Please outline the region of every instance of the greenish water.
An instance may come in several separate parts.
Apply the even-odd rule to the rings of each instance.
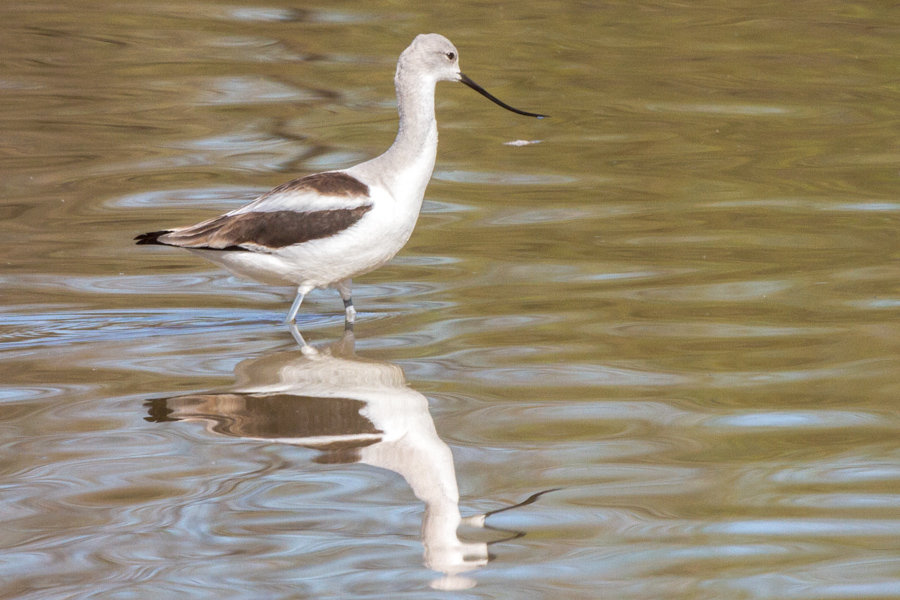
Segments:
[[[898,84],[900,11],[881,3],[780,3],[371,2],[367,3],[35,2],[0,7],[0,259],[1,598],[569,598],[790,599],[900,598],[900,325]],[[355,282],[356,338],[344,333],[337,293],[312,293],[299,313],[300,332],[319,351],[303,353],[282,321],[292,292],[241,281],[183,252],[132,245],[137,233],[212,217],[298,175],[348,166],[384,151],[397,131],[392,74],[397,57],[418,32],[443,33],[459,47],[463,72],[514,106],[553,115],[541,122],[506,113],[464,87],[442,82],[436,93],[441,146],[423,214],[409,244],[391,264]]]

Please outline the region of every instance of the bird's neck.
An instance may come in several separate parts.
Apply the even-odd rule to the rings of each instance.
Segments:
[[[406,156],[415,156],[429,150],[435,152],[437,144],[437,131],[434,102],[435,94],[435,82],[422,77],[413,75],[404,70],[402,64],[398,66],[395,78],[399,115],[399,128],[397,138],[388,152]]]
[[[398,67],[395,79],[399,108],[399,129],[395,141],[385,153],[365,164],[366,170],[380,178],[398,201],[421,203],[427,184],[431,177],[435,162],[438,139],[434,105],[435,82],[405,71],[401,63]]]

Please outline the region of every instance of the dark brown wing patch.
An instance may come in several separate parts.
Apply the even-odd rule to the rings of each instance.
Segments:
[[[252,251],[252,246],[261,246],[272,250],[336,235],[355,224],[371,209],[373,205],[364,205],[360,207],[300,213],[291,211],[251,212],[217,217],[183,230],[156,232],[141,235],[136,238],[138,244],[158,244],[189,248],[228,251]]]
[[[336,172],[325,172],[307,176],[279,185],[259,198],[261,199],[280,194],[298,191],[312,191],[327,196],[351,197],[356,196],[369,197],[369,187],[364,183],[346,173]]]

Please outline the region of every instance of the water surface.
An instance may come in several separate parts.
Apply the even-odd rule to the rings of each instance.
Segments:
[[[900,13],[876,3],[395,3],[43,2],[1,7],[0,66],[0,258],[0,425],[2,429],[1,598],[647,598],[900,598],[900,416],[900,266],[897,121]],[[458,45],[464,72],[514,106],[553,115],[541,122],[506,113],[463,87],[442,82],[436,94],[441,143],[423,214],[407,247],[392,263],[354,283],[359,322],[346,334],[337,293],[313,293],[300,311],[299,330],[315,350],[303,351],[281,322],[292,293],[236,279],[183,252],[131,245],[134,234],[215,216],[297,175],[348,166],[384,151],[397,130],[392,78],[395,59],[417,33],[440,31]]]

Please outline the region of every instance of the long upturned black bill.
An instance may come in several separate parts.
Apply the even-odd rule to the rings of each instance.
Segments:
[[[460,81],[480,94],[502,107],[510,111],[521,115],[539,118],[544,118],[548,115],[527,112],[515,108],[503,102],[488,92],[465,75],[460,72]]]

